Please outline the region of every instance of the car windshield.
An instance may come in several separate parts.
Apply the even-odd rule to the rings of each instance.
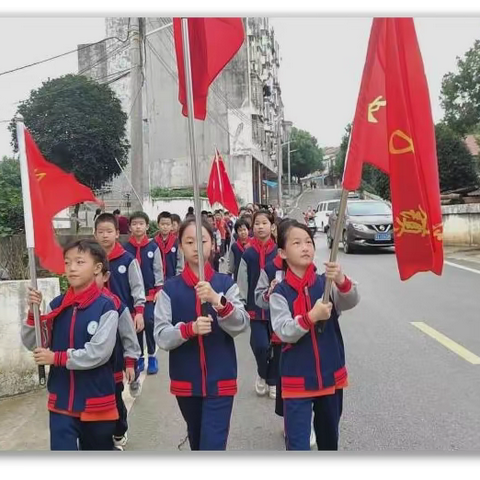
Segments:
[[[328,202],[326,210],[328,211],[332,211],[339,206],[339,201]]]
[[[386,203],[378,202],[355,202],[347,204],[347,210],[349,215],[354,216],[359,216],[382,215],[389,215],[392,213],[390,207]]]

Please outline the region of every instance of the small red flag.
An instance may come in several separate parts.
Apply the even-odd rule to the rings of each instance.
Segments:
[[[239,212],[237,201],[222,158],[217,149],[213,162],[209,178],[207,189],[207,195],[212,206],[216,203],[220,203],[223,207],[236,216],[238,216]]]
[[[396,254],[400,276],[403,281],[422,271],[431,271],[440,276],[443,268],[443,234],[435,135],[426,76],[412,18],[374,18],[372,25],[368,49],[352,131],[350,145],[343,178],[343,187],[348,190],[356,190],[360,185],[363,163],[372,164],[390,176]]]
[[[52,220],[57,213],[69,206],[84,202],[95,202],[101,204],[101,201],[96,198],[90,189],[76,180],[73,174],[66,173],[58,167],[45,159],[27,129],[25,129],[25,143],[28,168],[35,244],[35,252],[43,267],[57,274],[64,274],[64,265],[63,252],[56,240]]]
[[[191,67],[194,110],[194,118],[205,121],[206,115],[208,90],[210,85],[225,66],[234,56],[242,45],[245,37],[243,22],[241,18],[188,18]],[[184,116],[188,115],[184,66],[181,18],[173,18],[175,46],[179,81],[179,100],[183,107],[182,112]]]

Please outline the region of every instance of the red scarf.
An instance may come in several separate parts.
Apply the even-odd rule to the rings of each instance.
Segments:
[[[133,235],[129,239],[129,243],[135,247],[136,249],[136,258],[141,266],[142,261],[141,260],[141,249],[149,244],[149,240],[147,236],[144,236],[140,242],[137,242],[137,241]]]
[[[240,251],[243,253],[245,250],[250,244],[251,243],[247,240],[245,243],[241,243],[240,239],[237,239],[236,243]]]
[[[126,252],[122,245],[118,242],[116,242],[114,247],[112,251],[108,254],[108,259],[109,261],[114,260],[120,257]]]
[[[198,278],[194,272],[193,272],[188,263],[186,263],[181,275],[188,287],[194,288],[199,282]],[[204,271],[205,281],[210,282],[215,273],[210,263],[206,263],[204,267]],[[196,311],[197,315],[201,316],[201,303],[195,291],[196,305]]]
[[[164,277],[166,277],[166,272],[167,268],[166,263],[166,255],[170,252],[173,247],[175,243],[177,238],[175,234],[170,233],[165,242],[162,237],[160,233],[154,238],[159,247],[162,255],[163,269],[164,273]]]
[[[49,338],[51,338],[51,333],[54,319],[66,309],[76,304],[78,308],[83,309],[87,307],[91,304],[101,295],[101,291],[96,284],[94,280],[92,284],[83,291],[77,294],[75,294],[72,287],[69,288],[64,296],[60,305],[47,314],[42,315],[42,321],[46,322],[47,329]]]
[[[273,262],[274,266],[279,270],[283,269],[283,259],[279,256],[281,255],[277,254],[274,259]]]
[[[260,268],[263,269],[265,268],[266,256],[274,250],[276,245],[274,241],[270,237],[266,242],[262,242],[256,238],[255,238],[250,242],[250,246],[256,250],[259,255],[260,259]]]
[[[285,276],[285,280],[298,294],[296,299],[293,303],[293,308],[294,318],[298,315],[305,315],[312,308],[310,298],[308,291],[309,287],[313,286],[316,280],[315,267],[311,262],[302,279],[297,276],[288,268]]]

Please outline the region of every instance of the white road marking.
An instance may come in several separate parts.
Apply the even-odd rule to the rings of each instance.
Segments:
[[[473,273],[480,274],[480,270],[478,270],[461,265],[452,262],[446,261],[444,261],[444,264],[461,269]]]

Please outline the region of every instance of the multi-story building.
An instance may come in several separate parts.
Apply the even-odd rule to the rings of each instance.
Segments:
[[[197,154],[199,163],[199,183],[206,186],[215,148],[219,149],[226,163],[228,173],[237,195],[243,202],[264,201],[275,203],[276,198],[263,181],[277,179],[278,139],[282,137],[283,106],[278,78],[280,63],[279,47],[267,18],[245,18],[246,41],[233,59],[211,85],[207,105],[207,118],[203,122],[195,121]],[[139,18],[143,86],[135,93],[132,88],[132,43],[131,18],[106,18],[106,41],[79,50],[79,71],[101,82],[109,83],[121,101],[125,111],[129,116],[127,131],[131,134],[130,114],[136,101],[141,97],[143,108],[143,190],[145,199],[153,187],[170,188],[190,187],[192,183],[186,118],[181,113],[181,106],[178,100],[178,78],[171,18]],[[122,175],[115,178],[110,186],[110,199],[116,199],[120,204],[125,194],[133,198],[132,183],[132,159]]]

